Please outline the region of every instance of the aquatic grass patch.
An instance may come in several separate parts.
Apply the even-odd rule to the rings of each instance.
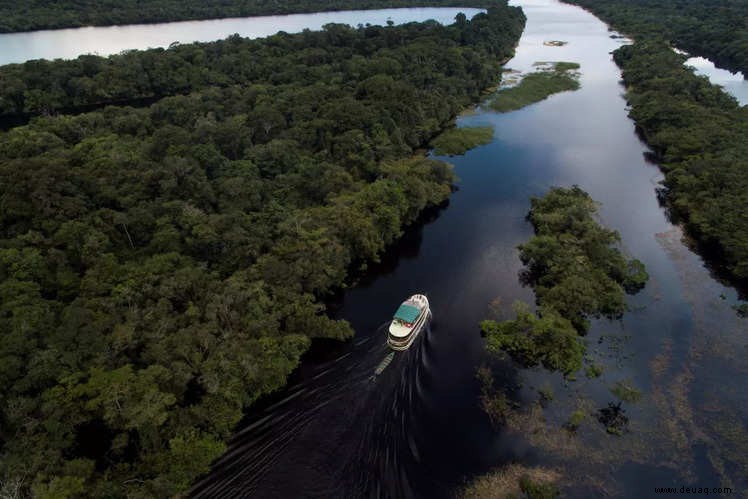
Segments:
[[[510,464],[499,469],[477,478],[462,491],[459,497],[467,499],[485,499],[502,497],[519,497],[550,498],[557,497],[559,493],[557,486],[563,477],[556,469],[537,467],[529,467],[518,464]]]
[[[620,380],[613,385],[610,390],[619,400],[629,403],[635,403],[641,400],[642,395],[641,391],[634,386],[630,380]]]
[[[447,130],[442,133],[433,140],[431,144],[434,149],[434,153],[438,155],[447,155],[451,156],[464,154],[469,150],[481,145],[487,144],[491,142],[494,134],[494,130],[492,126],[484,126],[480,127],[473,127],[455,128]]]
[[[587,366],[585,373],[586,377],[591,379],[596,378],[602,375],[604,371],[604,367],[599,364],[594,363]]]
[[[476,376],[480,383],[481,387],[481,392],[480,401],[484,412],[488,415],[492,425],[497,426],[505,422],[507,417],[511,412],[511,404],[509,399],[505,393],[495,387],[495,381],[491,369],[485,366],[480,366],[477,371]]]
[[[582,409],[577,409],[572,412],[564,426],[567,430],[571,432],[575,432],[579,427],[586,417],[586,413]]]
[[[511,112],[543,100],[556,93],[576,90],[580,87],[578,70],[579,64],[571,62],[540,62],[535,64],[538,70],[527,75],[515,86],[499,90],[487,104],[491,109],[501,112]]]

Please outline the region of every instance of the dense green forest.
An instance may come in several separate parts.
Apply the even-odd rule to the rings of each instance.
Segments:
[[[412,59],[433,57],[433,45],[421,40],[417,44],[413,37],[423,37],[417,29],[387,30],[381,27],[370,27],[366,36],[355,36],[353,32],[341,26],[331,26],[323,37],[310,31],[299,35],[280,34],[267,40],[249,42],[236,35],[218,43],[197,43],[144,51],[131,51],[106,58],[86,54],[74,60],[37,60],[0,67],[0,119],[20,114],[41,115],[61,111],[90,110],[90,107],[158,99],[165,96],[187,93],[206,88],[229,87],[249,81],[275,85],[290,85],[300,79],[310,81],[319,76],[334,62],[341,67],[341,76],[348,79],[391,74],[399,70],[398,64],[412,64],[409,59],[394,61],[384,52],[411,42],[413,51]],[[462,15],[465,29],[453,32],[449,42],[478,47],[499,58],[510,55],[506,41],[514,35],[514,27],[492,32],[483,21],[468,25]],[[325,49],[330,42],[340,45],[347,44],[348,61],[333,61]],[[457,53],[447,51],[438,63],[438,70],[454,78],[449,67],[453,62],[459,66],[461,62],[452,60]],[[429,85],[433,68],[419,64],[424,85]],[[277,58],[278,45],[288,44],[288,51],[281,60]],[[366,60],[376,50],[383,50],[382,57],[374,61]]]
[[[663,37],[677,47],[697,55],[707,57],[720,66],[735,71],[741,71],[748,78],[748,0],[563,0],[590,10],[596,15],[619,30],[637,38]]]
[[[220,42],[133,53],[109,59],[79,58],[91,81],[108,81],[112,88],[130,85],[129,73],[111,73],[112,69],[152,60],[147,82],[186,79],[173,93],[146,107],[109,107],[80,115],[41,116],[0,136],[0,496],[18,489],[21,497],[169,497],[184,490],[224,450],[224,443],[248,404],[283,385],[314,337],[345,338],[352,334],[349,324],[328,319],[321,301],[328,292],[345,284],[350,270],[376,258],[424,208],[447,199],[454,178],[449,165],[413,155],[450,124],[460,110],[479,99],[483,90],[497,83],[500,62],[511,54],[525,24],[522,11],[497,2],[488,12],[447,27],[434,23],[358,28],[330,24],[324,30],[251,41],[235,37]],[[57,62],[38,76],[56,79],[70,63]]]
[[[635,36],[635,44],[617,49],[613,58],[622,69],[632,116],[665,173],[665,188],[661,193],[673,215],[683,221],[702,252],[720,273],[739,286],[744,293],[748,289],[748,219],[744,207],[748,199],[748,108],[742,107],[729,95],[683,66],[686,57],[674,53],[670,48],[672,44],[696,54],[705,56],[730,69],[748,72],[748,1],[663,0],[618,2],[610,0],[568,0],[591,10],[616,28]]]
[[[141,23],[153,23],[188,20],[315,12],[341,10],[414,7],[483,7],[489,3],[483,0],[270,0],[28,0],[21,2],[10,0],[0,0],[0,32],[11,32],[75,27],[92,25],[99,26]]]
[[[487,320],[481,323],[488,351],[495,354],[506,352],[525,366],[541,365],[548,369],[560,371],[568,375],[581,369],[585,348],[579,337],[588,331],[590,317],[620,318],[627,309],[625,293],[633,294],[642,289],[648,280],[648,275],[642,263],[635,259],[627,260],[617,247],[620,237],[618,233],[600,226],[596,221],[597,206],[586,192],[575,186],[571,188],[553,188],[543,198],[532,198],[528,219],[534,227],[535,235],[526,243],[519,246],[521,260],[526,267],[520,276],[523,282],[533,287],[536,296],[537,312],[533,313],[526,303],[515,304],[516,319],[499,322]]]
[[[684,57],[673,52],[662,41],[639,41],[633,45],[621,47],[614,54],[615,61],[623,70],[623,79],[628,88],[627,97],[632,107],[630,115],[636,122],[646,141],[655,152],[665,174],[665,195],[673,213],[685,222],[690,232],[727,274],[740,284],[748,284],[748,218],[745,207],[748,202],[748,108],[739,106],[733,98],[683,66]]]

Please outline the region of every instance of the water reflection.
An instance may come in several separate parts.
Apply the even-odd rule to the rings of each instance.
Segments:
[[[741,72],[733,73],[728,70],[718,68],[708,59],[701,57],[691,57],[685,61],[685,65],[689,66],[694,68],[697,74],[707,76],[711,83],[722,86],[725,91],[735,97],[742,106],[748,104],[748,82]]]
[[[360,24],[385,25],[389,20],[396,24],[432,19],[444,24],[452,23],[458,12],[463,12],[469,17],[483,10],[471,8],[405,8],[401,9],[389,9],[329,12],[319,13],[177,22],[171,23],[79,28],[6,34],[0,34],[0,65],[38,59],[74,58],[83,54],[111,55],[125,50],[167,47],[174,42],[185,43],[214,41],[235,34],[251,38],[265,37],[283,31],[290,33],[300,32],[305,29],[317,30],[327,23],[342,23],[354,26]]]
[[[581,63],[581,90],[559,94],[515,113],[499,114],[484,110],[459,120],[460,125],[493,125],[496,139],[460,157],[451,158],[460,180],[447,208],[419,231],[418,244],[381,273],[374,272],[342,296],[335,315],[351,322],[358,336],[341,350],[351,354],[335,365],[307,363],[301,372],[327,372],[307,386],[307,392],[289,400],[278,425],[260,414],[250,421],[266,421],[264,429],[245,431],[211,475],[197,487],[200,494],[267,497],[335,495],[349,497],[441,497],[453,495],[468,479],[509,461],[555,466],[566,473],[566,497],[629,496],[635,483],[641,492],[673,483],[729,484],[747,489],[746,476],[748,397],[741,383],[747,372],[745,327],[730,309],[737,293],[712,279],[703,262],[682,243],[681,234],[668,220],[655,195],[661,173],[643,157],[646,151],[628,117],[619,72],[608,53],[624,42],[612,38],[606,26],[586,11],[551,0],[514,1],[524,9],[529,21],[510,67],[526,71],[537,61],[571,61]],[[518,282],[517,245],[531,237],[532,229],[524,219],[531,196],[544,194],[551,185],[579,185],[601,203],[600,222],[620,232],[627,252],[645,262],[652,279],[645,290],[629,300],[631,310],[621,322],[595,321],[588,336],[590,358],[604,367],[602,377],[566,383],[557,376],[503,364],[499,385],[516,387],[516,396],[530,409],[540,386],[549,385],[557,395],[545,410],[518,418],[496,431],[480,408],[476,368],[487,360],[477,326],[497,296],[506,307],[516,300],[533,301],[533,293]],[[416,292],[427,292],[435,318],[422,341],[395,359],[373,386],[367,379],[386,353],[381,327],[402,299]],[[641,403],[625,405],[629,432],[619,437],[608,435],[592,414],[614,400],[609,386],[626,379],[644,393]],[[562,426],[576,408],[590,414],[572,439]],[[266,454],[273,464],[257,469],[246,462],[264,462]],[[561,48],[542,44],[549,39],[569,42]]]

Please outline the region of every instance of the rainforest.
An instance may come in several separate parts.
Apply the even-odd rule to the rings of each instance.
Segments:
[[[22,486],[36,496],[165,497],[183,492],[225,448],[224,443],[246,408],[261,396],[281,387],[314,337],[344,339],[353,333],[347,322],[328,319],[321,299],[347,282],[349,271],[376,259],[426,207],[438,205],[448,198],[454,178],[450,166],[415,153],[499,78],[499,61],[510,56],[525,22],[521,10],[496,4],[485,14],[446,27],[433,23],[355,29],[333,24],[324,30],[251,41],[234,37],[219,42],[128,54],[108,59],[87,56],[72,62],[26,63],[46,66],[36,77],[24,72],[19,81],[39,90],[77,81],[91,89],[89,103],[105,104],[108,98],[159,97],[155,103],[141,107],[109,107],[77,115],[42,116],[0,135],[0,327],[3,331],[0,353],[2,475],[29,478]],[[137,73],[145,79],[144,88],[127,75]]]

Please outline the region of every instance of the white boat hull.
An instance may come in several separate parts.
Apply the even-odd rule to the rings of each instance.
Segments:
[[[390,348],[397,351],[407,350],[425,327],[431,315],[430,307],[427,298],[423,295],[412,295],[406,302],[414,302],[422,306],[421,312],[410,328],[402,324],[398,324],[394,319],[388,328],[387,341]]]

